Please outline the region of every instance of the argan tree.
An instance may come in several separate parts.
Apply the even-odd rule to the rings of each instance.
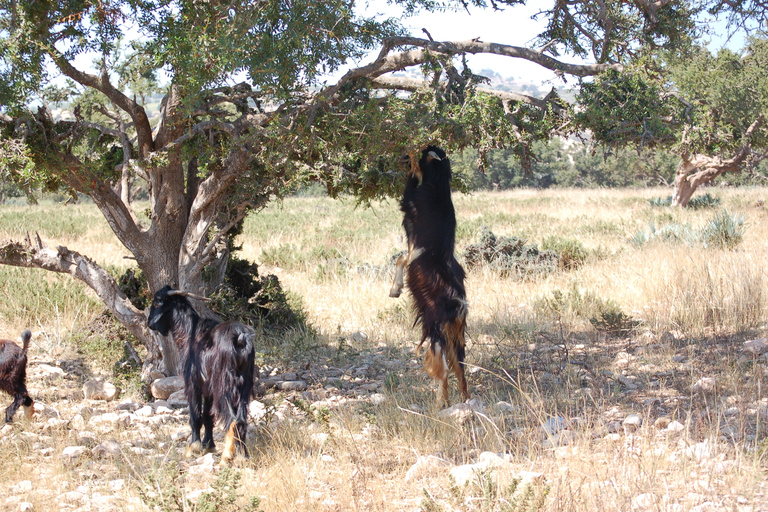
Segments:
[[[609,71],[619,73],[649,50],[684,48],[695,30],[696,9],[686,1],[615,0],[558,2],[540,13],[548,24],[532,48],[484,41],[440,41],[407,35],[397,20],[357,15],[352,0],[232,0],[0,0],[0,178],[31,190],[40,188],[90,196],[155,291],[169,282],[199,295],[217,288],[227,262],[226,235],[243,217],[309,180],[323,183],[331,194],[351,193],[363,201],[393,193],[401,183],[403,155],[415,154],[428,143],[441,144],[450,152],[474,146],[481,156],[492,148],[511,148],[526,163],[533,142],[572,128],[570,109],[553,94],[543,98],[490,90],[463,62],[467,54],[487,53],[531,61],[564,76],[589,77]],[[0,263],[69,273],[94,290],[113,315],[149,348],[144,370],[165,365],[165,373],[176,373],[174,346],[153,337],[146,327],[146,314],[132,305],[109,274],[97,262],[73,249],[50,244],[32,235],[25,240],[4,241],[0,247]],[[503,9],[498,16],[515,17],[514,0],[394,0],[409,14],[421,9]],[[373,50],[367,64],[352,67],[332,84],[319,79],[351,62],[359,62]],[[148,215],[136,208],[134,194],[139,187],[150,195]],[[156,90],[163,98],[156,112],[149,107]],[[392,72],[418,68],[421,72],[403,77]],[[67,117],[54,113],[64,105],[73,113]],[[575,55],[592,63],[572,64]]]
[[[698,187],[726,173],[738,173],[768,157],[768,71],[765,64],[768,60],[768,38],[759,35],[749,38],[747,47],[740,54],[724,48],[713,55],[706,47],[694,46],[686,51],[677,53],[661,52],[653,66],[642,65],[620,73],[607,73],[581,88],[578,99],[583,107],[577,115],[577,124],[590,130],[596,140],[612,146],[633,145],[644,148],[667,148],[679,157],[674,180],[673,206],[685,207]]]

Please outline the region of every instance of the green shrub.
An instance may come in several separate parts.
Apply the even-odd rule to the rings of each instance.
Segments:
[[[740,214],[731,215],[726,209],[723,209],[711,220],[703,227],[700,233],[700,239],[705,247],[712,247],[724,249],[734,249],[743,241],[745,226],[745,217]]]
[[[560,266],[567,270],[573,270],[578,268],[584,264],[589,256],[589,251],[580,240],[572,239],[565,239],[554,236],[549,236],[542,241],[542,249],[546,251],[549,250],[553,251],[559,255]]]
[[[486,227],[482,227],[478,243],[470,245],[466,248],[464,256],[465,263],[468,269],[485,266],[497,272],[503,277],[510,276],[521,278],[533,278],[554,272],[559,267],[560,257],[556,252],[551,250],[540,251],[536,246],[516,237],[497,237]]]

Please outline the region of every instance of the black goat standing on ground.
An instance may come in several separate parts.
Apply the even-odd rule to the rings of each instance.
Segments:
[[[26,386],[27,353],[31,337],[31,331],[27,329],[21,335],[23,347],[19,347],[16,343],[10,340],[0,340],[0,388],[12,396],[14,400],[5,411],[5,423],[10,423],[19,407],[23,406],[26,419],[31,419],[33,412],[33,400],[29,395]]]
[[[443,150],[434,146],[428,146],[423,152],[420,160],[409,176],[401,203],[401,209],[404,214],[403,224],[408,239],[408,251],[398,259],[395,280],[389,296],[399,297],[403,286],[403,269],[407,266],[408,277],[407,284],[413,297],[417,315],[416,320],[422,327],[422,337],[419,349],[429,339],[429,346],[425,356],[425,368],[428,374],[442,383],[437,402],[448,404],[448,377],[450,368],[457,377],[462,398],[466,400],[469,396],[464,371],[466,317],[468,309],[464,284],[465,272],[454,255],[456,220],[451,197],[451,171],[450,162]]]
[[[187,297],[201,298],[166,286],[154,294],[148,320],[148,327],[165,335],[172,334],[181,356],[186,395],[189,405],[192,434],[186,456],[189,457],[203,450],[214,451],[213,430],[214,420],[223,423],[226,433],[222,460],[231,461],[237,452],[248,457],[245,443],[249,400],[253,391],[254,361],[254,331],[249,327],[234,321],[220,323],[216,320],[201,318],[188,301]],[[205,433],[201,442],[200,431],[204,425]]]

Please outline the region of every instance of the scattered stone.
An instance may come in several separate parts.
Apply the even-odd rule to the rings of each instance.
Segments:
[[[293,381],[284,381],[277,384],[277,388],[283,391],[305,391],[308,387],[307,382],[300,380],[295,380]]]
[[[625,431],[630,432],[634,432],[642,426],[643,422],[642,417],[637,414],[630,414],[624,419],[623,424]]]
[[[66,375],[66,373],[63,369],[59,367],[46,364],[38,364],[37,368],[45,374],[42,378],[47,378],[51,380],[55,380],[62,377]]]
[[[385,394],[379,393],[373,393],[369,398],[372,405],[380,405],[386,402],[387,398]]]
[[[209,453],[197,459],[190,465],[189,470],[189,476],[200,476],[213,473],[215,461],[213,453]]]
[[[540,427],[542,432],[542,436],[551,436],[562,430],[566,428],[566,420],[562,417],[551,417],[544,423]]]
[[[73,464],[77,462],[82,455],[86,452],[87,448],[84,446],[68,446],[63,449],[61,455],[61,459],[66,463]]]
[[[574,442],[575,437],[575,433],[569,430],[563,430],[551,436],[550,436],[542,441],[542,446],[544,449],[561,447],[566,446]]]
[[[71,423],[67,420],[55,418],[49,418],[43,426],[43,431],[46,432],[54,430],[60,430],[65,428]]]
[[[452,464],[444,459],[442,459],[433,455],[422,455],[417,459],[415,464],[409,468],[405,475],[405,481],[409,482],[418,478],[422,478],[437,469],[448,467]]]
[[[249,405],[248,408],[249,415],[257,421],[263,419],[266,415],[266,406],[262,403],[257,400],[253,400]]]
[[[512,414],[516,413],[520,411],[520,407],[516,405],[506,401],[500,401],[493,407],[496,411],[502,414]]]
[[[117,387],[106,381],[93,379],[86,381],[83,385],[83,392],[86,400],[103,400],[110,401],[114,399],[118,396],[119,391]]]
[[[447,417],[452,419],[458,423],[463,424],[470,420],[476,413],[484,414],[484,408],[482,402],[477,399],[472,399],[467,402],[457,404],[451,407],[442,410],[437,414],[442,417]]]
[[[716,390],[717,384],[715,379],[710,377],[703,377],[693,384],[692,388],[691,388],[694,393],[700,393],[704,394],[713,392]]]
[[[60,417],[60,413],[56,410],[45,404],[41,402],[36,400],[33,405],[33,410],[35,415],[41,417],[45,417],[49,418],[54,417]]]
[[[122,403],[121,403],[116,406],[116,410],[121,411],[126,411],[133,412],[142,407],[138,404],[131,402],[124,402]]]
[[[637,496],[632,499],[631,506],[631,510],[648,510],[655,509],[659,501],[659,496],[653,493],[645,493]]]
[[[655,420],[654,423],[654,427],[660,430],[666,429],[670,424],[672,422],[671,418],[664,416],[665,417],[660,417]]]
[[[768,338],[760,338],[744,342],[744,351],[748,352],[756,356],[759,356],[765,353],[768,353]]]
[[[182,408],[188,406],[188,402],[183,388],[170,394],[167,399],[168,404],[173,408],[176,409]]]
[[[121,445],[117,442],[108,440],[108,441],[103,442],[92,449],[92,453],[94,457],[101,458],[114,458],[119,456],[121,452]]]
[[[681,423],[675,420],[675,421],[670,422],[666,428],[667,431],[672,432],[679,432],[684,430],[685,426]]]
[[[361,331],[356,331],[358,332],[353,333],[350,337],[351,340],[356,343],[363,343],[368,341],[369,337],[365,332]]]
[[[148,417],[153,415],[154,414],[154,410],[153,409],[150,405],[146,405],[134,411],[134,414],[139,417]]]
[[[151,393],[154,398],[162,400],[165,400],[169,398],[171,394],[184,388],[184,382],[182,376],[175,376],[171,377],[166,377],[157,379],[152,382],[151,389]]]
[[[33,488],[32,480],[23,480],[14,485],[11,489],[12,493],[17,494],[21,494],[30,492]]]

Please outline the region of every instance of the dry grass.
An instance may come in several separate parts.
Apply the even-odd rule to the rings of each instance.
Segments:
[[[766,479],[766,361],[743,354],[742,341],[766,335],[766,208],[756,206],[768,189],[717,189],[723,207],[748,219],[743,242],[733,251],[657,241],[636,247],[626,240],[639,230],[671,223],[702,227],[719,209],[684,211],[649,206],[649,199],[668,196],[668,189],[519,191],[455,196],[459,255],[484,225],[498,235],[518,236],[537,244],[552,236],[581,243],[590,253],[582,267],[526,281],[500,277],[486,268],[468,274],[470,391],[484,403],[485,413],[463,424],[441,416],[434,406],[434,389],[412,352],[418,333],[413,328],[408,298],[389,299],[393,256],[405,248],[395,200],[365,209],[324,198],[290,198],[245,222],[242,257],[260,263],[262,272],[276,273],[286,289],[300,298],[314,333],[282,334],[264,360],[281,371],[332,368],[368,368],[368,379],[382,382],[383,401],[372,403],[367,393],[348,392],[344,401],[334,401],[336,385],[316,384],[306,396],[274,392],[263,399],[277,422],[255,429],[251,459],[241,467],[240,497],[260,496],[262,511],[345,510],[386,511],[515,510],[508,493],[484,480],[465,489],[454,488],[446,468],[434,467],[407,481],[404,477],[419,456],[437,455],[455,465],[476,462],[481,451],[504,452],[515,470],[543,473],[535,493],[548,492],[540,509],[556,511],[631,510],[768,510]],[[6,497],[20,496],[47,511],[61,494],[83,487],[92,496],[117,495],[114,510],[152,510],[140,489],[178,487],[191,496],[224,477],[220,471],[204,474],[188,472],[172,433],[183,427],[183,420],[157,428],[141,445],[151,448],[151,455],[125,450],[122,458],[106,461],[88,456],[74,466],[61,463],[55,454],[78,441],[75,427],[43,430],[44,419],[30,425],[19,423],[2,440],[0,509]],[[39,362],[66,346],[73,326],[98,312],[97,303],[76,283],[25,270],[23,275],[6,274],[31,297],[21,302],[6,286],[0,315],[0,334],[15,338],[27,324],[35,327]],[[78,207],[87,230],[75,223],[48,231],[62,238],[47,238],[121,269],[129,264],[92,207]],[[596,329],[590,320],[610,306],[638,324],[635,330],[615,335]],[[49,388],[35,386],[65,417],[83,407],[76,395],[56,401]],[[105,436],[136,447],[137,432],[129,427]],[[718,386],[711,393],[694,393],[691,386],[703,377],[715,378]],[[643,417],[643,425],[635,432],[625,432],[620,422],[631,412]],[[5,221],[0,209],[0,239],[19,235],[17,222]],[[684,428],[676,433],[653,425],[659,417],[678,421]],[[541,426],[562,421],[566,433],[545,434]],[[368,340],[352,341],[355,331],[365,331]],[[56,383],[62,393],[80,383]],[[47,205],[45,212],[58,212],[59,206]],[[502,410],[495,407],[500,400],[510,404]],[[18,483],[30,480],[30,491]]]

